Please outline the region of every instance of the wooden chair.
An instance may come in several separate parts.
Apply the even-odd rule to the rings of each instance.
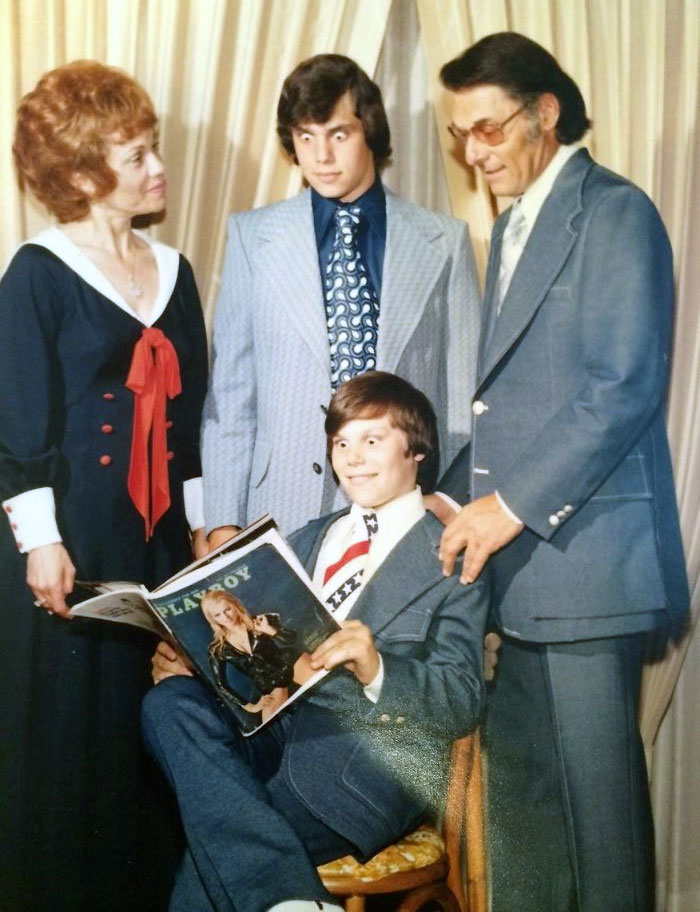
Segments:
[[[345,912],[364,912],[366,895],[406,892],[396,912],[417,912],[425,903],[437,904],[446,912],[487,912],[485,872],[483,799],[479,730],[455,742],[452,751],[450,778],[441,835],[433,827],[425,825],[399,842],[384,849],[363,865],[350,856],[335,860],[318,868],[323,884],[331,894],[345,898]]]

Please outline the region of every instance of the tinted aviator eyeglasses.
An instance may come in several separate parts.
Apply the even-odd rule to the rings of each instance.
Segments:
[[[494,146],[503,142],[505,138],[504,127],[520,113],[525,110],[526,104],[515,111],[507,118],[500,123],[486,120],[477,122],[470,130],[463,130],[450,123],[447,128],[450,133],[460,145],[465,146],[470,135],[478,141],[490,146]]]

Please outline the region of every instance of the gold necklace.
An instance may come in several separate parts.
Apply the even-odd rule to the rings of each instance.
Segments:
[[[129,293],[136,298],[142,298],[144,291],[143,287],[135,278],[136,250],[134,247],[131,260],[131,265],[128,269],[129,275],[128,285]]]

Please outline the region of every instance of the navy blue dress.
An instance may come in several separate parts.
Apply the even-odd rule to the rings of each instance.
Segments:
[[[107,622],[65,621],[35,607],[25,580],[27,558],[19,553],[7,519],[0,516],[0,724],[2,743],[0,766],[0,903],[7,912],[165,909],[177,852],[177,817],[164,787],[142,748],[139,731],[140,700],[150,684],[150,658],[155,642],[148,634]],[[152,325],[166,335],[177,351],[183,391],[167,404],[170,506],[147,543],[142,520],[127,492],[134,396],[124,385],[143,324],[46,247],[30,243],[20,248],[0,283],[0,501],[39,487],[53,488],[59,529],[81,580],[133,580],[154,586],[192,559],[183,502],[183,481],[201,475],[198,440],[207,369],[206,338],[197,290],[189,263],[170,250],[171,277],[161,275],[161,312]]]

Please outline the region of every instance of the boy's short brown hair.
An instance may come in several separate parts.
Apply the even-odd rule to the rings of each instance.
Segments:
[[[406,380],[392,373],[380,371],[369,371],[358,375],[342,384],[333,394],[327,412],[325,423],[329,458],[334,437],[347,422],[357,419],[377,418],[388,414],[393,425],[407,435],[410,455],[424,455],[424,459],[418,463],[418,481],[424,493],[432,492],[437,478],[439,463],[439,446],[436,417],[432,405],[425,395]]]

